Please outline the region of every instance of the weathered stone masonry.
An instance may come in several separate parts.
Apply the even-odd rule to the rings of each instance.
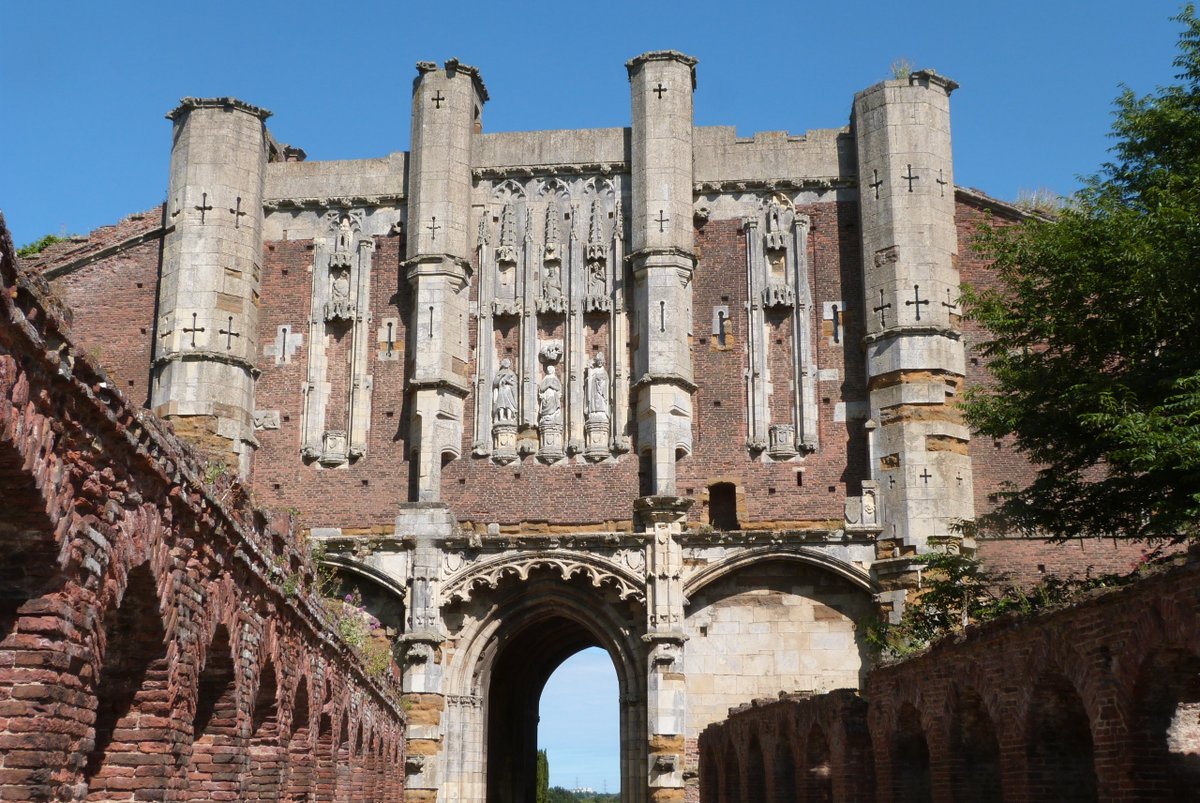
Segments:
[[[270,522],[248,504],[240,481],[208,475],[194,451],[153,416],[130,405],[93,358],[77,349],[66,330],[66,315],[40,279],[16,273],[10,239],[0,218],[0,540],[6,553],[0,571],[0,800],[396,800],[402,796],[405,724],[394,685],[367,676],[353,652],[327,634],[331,625],[305,589],[313,574],[286,520]]]

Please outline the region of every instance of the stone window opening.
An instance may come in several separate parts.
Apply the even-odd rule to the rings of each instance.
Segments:
[[[709,522],[714,529],[725,531],[735,531],[741,529],[738,513],[737,496],[737,487],[731,482],[718,482],[709,486],[708,512]]]

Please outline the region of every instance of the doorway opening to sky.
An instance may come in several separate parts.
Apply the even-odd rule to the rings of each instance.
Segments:
[[[620,716],[618,679],[610,656],[602,648],[592,647],[580,651],[563,662],[546,683],[539,702],[538,749],[547,751],[550,774],[550,786],[576,790],[590,790],[598,794],[616,794],[620,792]]]

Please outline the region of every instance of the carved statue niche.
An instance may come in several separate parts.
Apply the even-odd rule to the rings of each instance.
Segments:
[[[542,265],[541,292],[536,302],[536,308],[538,313],[564,313],[567,308],[567,301],[563,294],[562,278],[563,273],[562,245],[559,224],[560,211],[557,204],[552,199],[546,209],[545,240]]]
[[[766,228],[764,236],[764,246],[768,268],[768,274],[762,293],[762,304],[768,308],[792,308],[795,304],[795,295],[788,269],[787,251],[789,246],[788,233],[782,221],[786,211],[783,205],[773,197],[766,205]]]
[[[593,358],[586,370],[584,395],[586,444],[584,454],[586,459],[593,461],[604,459],[609,455],[610,401],[609,391],[610,385],[608,370],[603,352],[598,352]]]
[[[589,234],[585,259],[587,273],[584,312],[608,312],[611,308],[611,301],[609,293],[609,247],[604,231],[603,213],[604,209],[599,198],[592,201],[589,228]]]
[[[337,467],[365,454],[370,416],[371,377],[368,373],[368,350],[371,344],[369,315],[370,271],[374,240],[363,232],[364,213],[360,210],[331,210],[324,215],[325,235],[315,239],[311,302],[310,340],[303,412],[302,455],[327,467]]]
[[[545,366],[545,373],[537,388],[539,446],[538,459],[544,462],[554,462],[561,459],[565,456],[563,444],[563,386],[557,374],[556,363],[561,357],[561,346],[557,346],[557,352],[548,347],[542,350],[542,360]]]
[[[517,459],[517,452],[518,380],[510,359],[505,358],[501,362],[492,383],[493,451],[493,458],[497,463],[505,464]]]
[[[520,314],[520,306],[517,297],[516,279],[518,270],[519,250],[517,244],[517,224],[515,204],[510,200],[504,204],[501,213],[499,241],[495,251],[497,278],[493,311],[496,316]]]

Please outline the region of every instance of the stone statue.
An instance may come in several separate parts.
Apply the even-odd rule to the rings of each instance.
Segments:
[[[609,381],[603,352],[598,352],[593,358],[586,371],[585,412],[589,420],[602,418],[607,419],[609,411]]]
[[[331,288],[332,300],[335,306],[346,303],[349,299],[350,283],[349,271],[345,270],[339,270],[334,274]]]
[[[553,298],[561,296],[562,292],[561,287],[561,278],[558,264],[553,262],[549,262],[544,265],[544,274],[542,291],[545,298]]]
[[[495,422],[511,422],[516,419],[517,409],[517,377],[511,366],[511,360],[506,358],[501,361],[499,369],[494,377],[492,390],[493,406],[492,414]]]
[[[561,383],[556,374],[556,369],[554,365],[546,365],[546,373],[538,387],[539,409],[538,423],[540,428],[549,425],[562,425],[562,412],[561,408],[562,388]]]
[[[607,266],[605,262],[601,261],[594,261],[589,264],[588,289],[588,294],[594,296],[602,296],[606,294],[607,290]]]
[[[353,236],[351,228],[351,222],[348,216],[343,216],[339,224],[339,228],[335,250],[339,252],[347,252],[351,250]]]

